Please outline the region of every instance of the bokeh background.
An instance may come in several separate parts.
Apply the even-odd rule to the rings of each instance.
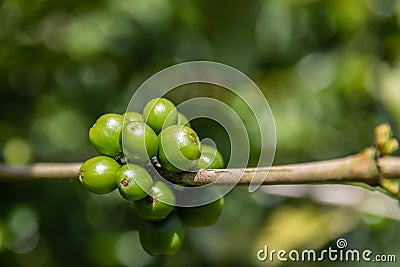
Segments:
[[[1,0],[0,6],[0,159],[10,165],[22,165],[40,161],[63,162],[84,160],[96,154],[88,143],[87,130],[101,114],[109,112],[123,113],[134,90],[151,75],[173,64],[194,60],[210,60],[230,65],[245,73],[256,82],[270,103],[277,129],[277,149],[274,164],[294,163],[334,158],[356,153],[372,143],[373,128],[380,122],[390,122],[397,137],[400,132],[400,0],[313,0],[229,1],[99,0],[95,1]],[[137,237],[137,219],[131,204],[114,194],[99,196],[87,192],[76,182],[44,182],[0,183],[0,266],[279,266],[279,262],[259,263],[256,257],[257,250],[268,244],[272,249],[322,249],[333,246],[337,237],[345,237],[351,248],[370,249],[379,254],[395,254],[400,262],[400,210],[395,202],[380,194],[352,187],[323,186],[319,187],[265,187],[250,195],[245,187],[234,189],[226,198],[226,205],[218,224],[204,229],[189,229],[184,247],[176,256],[167,258],[151,258],[141,249]],[[326,262],[306,264],[310,266],[376,266],[376,263],[352,262]],[[207,121],[194,123],[201,135],[218,133],[218,127]],[[256,140],[252,144],[252,158],[256,156],[258,144]],[[248,118],[247,109],[238,107],[240,115]],[[305,263],[282,263],[281,266],[300,266]],[[228,149],[223,143],[220,147],[226,158]],[[396,263],[380,263],[380,266],[396,266]]]

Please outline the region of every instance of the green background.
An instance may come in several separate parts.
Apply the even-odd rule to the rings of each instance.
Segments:
[[[88,142],[88,129],[101,114],[109,112],[123,113],[135,89],[151,75],[174,64],[194,60],[210,60],[233,66],[254,80],[268,100],[274,115],[277,131],[277,149],[274,165],[335,158],[356,153],[372,143],[374,126],[382,122],[390,122],[397,137],[400,129],[400,0],[344,0],[202,1],[124,0],[98,1],[2,0],[0,6],[0,160],[13,165],[22,165],[40,161],[82,161],[96,154]],[[250,195],[245,187],[234,189],[227,197],[224,211],[217,225],[203,229],[189,229],[184,247],[176,256],[168,258],[151,258],[145,254],[138,243],[136,230],[137,222],[132,205],[115,194],[97,196],[85,191],[78,182],[50,182],[0,183],[0,266],[263,266],[256,259],[256,251],[267,244],[280,248],[301,249],[334,247],[336,238],[344,235],[351,248],[370,249],[377,253],[399,255],[400,247],[398,240],[400,232],[398,218],[398,208],[380,213],[388,200],[380,198],[363,210],[354,201],[359,195],[328,204],[315,197],[318,188],[303,194],[294,188],[300,197],[296,198],[268,193],[264,188]],[[193,123],[201,136],[214,135],[226,159],[229,150],[218,127],[207,121]],[[308,266],[370,266],[365,263],[326,262],[306,264]],[[258,142],[252,139],[251,166],[257,156]],[[239,115],[246,117],[248,111],[238,106]],[[300,266],[305,263],[286,263],[281,266]]]

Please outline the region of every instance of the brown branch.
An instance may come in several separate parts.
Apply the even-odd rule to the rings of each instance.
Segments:
[[[307,163],[295,164],[267,167],[239,169],[216,169],[202,170],[195,173],[183,173],[179,175],[163,172],[162,175],[166,178],[175,182],[190,185],[201,185],[213,182],[216,184],[230,184],[234,181],[239,180],[238,185],[248,185],[253,178],[259,182],[261,181],[263,185],[296,184],[327,183],[360,182],[371,185],[376,185],[379,181],[379,175],[377,165],[375,159],[375,150],[371,148],[364,151],[358,154],[342,158],[330,160]],[[385,164],[394,164],[390,161]]]
[[[77,162],[75,163],[35,163],[29,166],[21,167],[14,167],[3,164],[0,164],[0,181],[25,181],[48,180],[67,180],[74,179],[78,178],[79,169],[82,163]]]
[[[400,158],[387,156],[376,159],[376,150],[373,148],[369,148],[356,155],[336,159],[306,163],[295,164],[267,167],[239,169],[211,169],[201,170],[197,172],[173,173],[160,171],[161,175],[173,182],[189,185],[201,185],[213,182],[216,184],[231,184],[238,180],[238,185],[248,185],[253,178],[265,185],[290,184],[339,183],[350,182],[359,182],[371,185],[378,185],[380,177],[391,178],[396,178],[400,177]],[[0,163],[0,181],[31,181],[47,179],[48,180],[64,180],[77,179],[79,168],[82,163],[36,163],[26,167],[11,167]]]
[[[393,157],[387,156],[379,159],[379,166],[381,178],[382,177],[389,179],[400,179],[400,158],[398,157]]]

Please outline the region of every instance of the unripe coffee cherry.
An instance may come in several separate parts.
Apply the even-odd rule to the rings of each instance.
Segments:
[[[122,154],[122,149],[120,143],[120,135],[123,125],[123,117],[120,115],[111,113],[102,115],[89,130],[89,138],[90,142],[96,151],[101,154],[112,157],[116,157]]]
[[[184,170],[188,170],[194,166],[197,162],[201,155],[200,150],[200,141],[195,131],[189,127],[178,125],[173,125],[163,130],[159,135],[159,160],[162,167],[170,171],[178,172]]]
[[[179,214],[184,222],[186,224],[190,226],[197,227],[206,227],[216,223],[222,211],[224,204],[224,198],[222,197],[217,200],[208,204],[202,206],[194,207],[183,207],[178,209]]]
[[[190,123],[185,115],[180,112],[178,112],[178,118],[177,125],[183,125],[188,127],[191,128],[191,127]]]
[[[84,162],[81,167],[79,173],[79,179],[81,183],[85,188],[91,192],[99,194],[104,194],[108,193],[112,191],[116,188],[116,181],[117,173],[120,167],[120,166],[117,162],[110,158],[105,156],[98,156],[90,159]]]
[[[142,246],[145,251],[149,254],[153,256],[171,256],[177,253],[180,249],[183,243],[185,234],[185,230],[184,226],[179,217],[175,212],[167,217],[163,220],[159,222],[155,222],[143,221],[139,228],[139,239]]]
[[[173,191],[164,183],[160,181],[156,181],[153,185],[148,193],[150,194],[141,200],[135,202],[135,206],[139,216],[147,220],[152,221],[159,221],[163,219],[167,216],[173,211],[175,202],[175,195]]]
[[[122,113],[123,119],[124,117],[125,123],[126,123],[130,121],[143,121],[143,119],[142,114],[141,114],[137,112],[127,112],[123,114]]]
[[[153,182],[152,178],[145,168],[141,166],[134,164],[126,164],[120,168],[117,174],[117,179],[116,181],[118,189],[120,193],[124,198],[128,200],[135,201],[139,200],[147,196],[146,191],[150,190],[151,186],[152,186]]]
[[[201,149],[201,154],[200,158],[197,163],[195,169],[207,169],[205,168],[214,169],[222,168],[224,167],[224,163],[223,158],[221,154],[217,149],[213,147],[208,145],[202,144]]]
[[[174,104],[170,101],[164,98],[156,98],[149,101],[144,108],[143,113],[143,118],[146,123],[154,130],[156,134],[160,134],[161,130],[169,126],[176,124],[178,120],[178,113]]]
[[[144,163],[148,161],[157,154],[158,148],[158,140],[157,136],[151,128],[145,123],[141,121],[132,121],[125,125],[122,131],[122,139],[123,151],[126,157],[130,160],[137,163]]]

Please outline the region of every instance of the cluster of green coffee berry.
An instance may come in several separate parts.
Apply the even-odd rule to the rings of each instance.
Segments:
[[[184,115],[178,111],[172,102],[164,98],[157,98],[149,101],[144,108],[143,113],[129,112],[122,114],[105,114],[98,119],[89,131],[89,138],[92,145],[101,156],[96,156],[84,162],[80,169],[79,180],[85,188],[94,193],[101,194],[106,194],[117,188],[122,197],[133,202],[139,216],[144,219],[139,228],[139,237],[141,244],[145,251],[154,256],[175,254],[181,248],[185,234],[184,225],[199,227],[209,226],[217,221],[223,207],[224,201],[222,197],[215,201],[202,206],[192,207],[173,207],[176,200],[174,191],[162,180],[155,181],[145,167],[152,159],[157,161],[163,169],[174,172],[207,168],[222,168],[224,164],[222,156],[216,148],[206,145],[201,145],[199,138]],[[215,194],[210,188],[210,194]]]

